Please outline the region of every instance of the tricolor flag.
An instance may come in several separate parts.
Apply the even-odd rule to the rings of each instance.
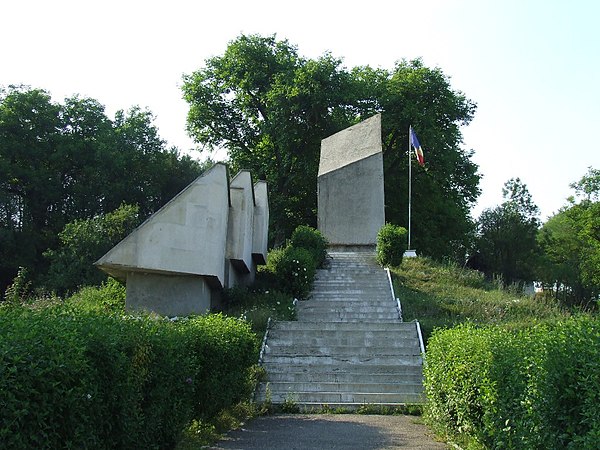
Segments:
[[[416,157],[418,161],[418,162],[422,167],[424,164],[424,157],[423,150],[420,144],[416,134],[412,128],[413,127],[409,127],[410,143],[415,150]]]

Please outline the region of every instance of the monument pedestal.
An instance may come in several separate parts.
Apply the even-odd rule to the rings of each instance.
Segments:
[[[406,258],[417,257],[417,255],[416,250],[406,250],[402,256]]]

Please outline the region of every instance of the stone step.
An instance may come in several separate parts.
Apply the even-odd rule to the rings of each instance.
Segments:
[[[269,372],[267,382],[303,382],[307,383],[318,382],[347,383],[357,382],[362,380],[374,383],[422,383],[422,374],[420,368],[415,366],[408,366],[404,373],[374,373],[365,371],[363,372],[335,372],[331,371],[327,372],[323,371],[279,372],[275,371]]]
[[[388,289],[388,292],[377,293],[368,295],[364,295],[348,294],[340,291],[334,292],[313,292],[307,302],[303,301],[299,304],[308,303],[313,303],[319,301],[343,301],[347,299],[349,301],[369,304],[376,301],[383,302],[390,302],[395,303],[395,299],[392,298]]]
[[[381,393],[390,394],[405,393],[416,394],[424,392],[422,383],[399,382],[387,383],[370,383],[366,382],[362,383],[358,382],[343,383],[329,382],[284,382],[270,381],[262,384],[261,388],[265,389],[268,385],[272,393],[280,392],[287,393],[302,393],[325,392],[348,393],[358,392],[365,393]]]
[[[273,342],[265,347],[263,358],[267,356],[283,356],[290,355],[298,358],[307,357],[328,357],[332,355],[339,357],[353,356],[358,357],[398,357],[420,355],[420,350],[418,344],[408,342],[403,345],[388,346],[376,345],[366,345],[361,347],[354,345],[333,345],[329,344],[319,345],[311,345],[300,343]]]
[[[340,311],[335,313],[324,314],[320,312],[306,311],[298,310],[298,316],[299,320],[305,320],[327,322],[333,321],[358,322],[370,321],[374,320],[381,321],[386,321],[390,322],[398,319],[398,312],[380,313],[357,313]]]
[[[263,355],[263,364],[266,366],[277,364],[284,364],[289,366],[316,365],[325,365],[329,366],[346,365],[350,366],[357,365],[372,365],[376,366],[389,365],[405,365],[409,366],[422,364],[421,354],[391,355],[376,356],[374,355],[325,355],[321,356],[311,355],[278,355],[265,352]]]
[[[386,302],[381,304],[368,304],[360,303],[354,304],[333,300],[317,303],[302,303],[297,305],[298,311],[311,311],[327,313],[329,312],[334,313],[338,311],[343,311],[361,313],[377,313],[392,312],[396,310],[396,304],[391,302],[391,299]]]
[[[329,323],[305,321],[274,321],[271,325],[271,330],[275,329],[302,330],[337,330],[342,331],[346,330],[353,331],[379,331],[384,330],[392,332],[404,330],[412,331],[416,332],[416,324],[413,322],[401,322],[397,320],[384,323],[372,321],[365,321],[357,324],[353,323],[337,322],[333,321]]]
[[[298,373],[313,374],[316,376],[325,376],[328,374],[342,375],[349,374],[360,376],[390,375],[400,377],[412,375],[422,377],[422,367],[420,358],[414,358],[415,364],[397,364],[396,360],[383,364],[372,364],[364,365],[347,363],[336,365],[293,363],[284,366],[275,363],[265,362],[264,366],[269,369],[268,375],[280,373],[283,374],[294,374]]]
[[[331,341],[344,342],[356,341],[363,342],[367,341],[380,342],[396,342],[414,339],[414,330],[397,327],[389,327],[389,329],[372,330],[372,329],[357,330],[349,329],[320,329],[312,330],[284,328],[271,329],[269,332],[269,339],[278,341],[284,339],[296,342],[301,339],[323,339]]]
[[[401,405],[419,403],[423,403],[425,398],[423,393],[372,393],[350,392],[274,392],[271,391],[269,397],[273,403],[279,403],[292,402],[298,405],[312,405],[319,406],[326,405],[332,408],[334,405],[345,406],[358,406],[367,404],[390,405]],[[266,388],[259,388],[259,392],[257,396],[258,401],[264,401]]]
[[[401,336],[395,337],[386,337],[383,342],[376,339],[368,339],[353,337],[313,337],[308,334],[300,337],[280,336],[269,336],[269,342],[268,347],[271,353],[277,348],[283,348],[287,353],[292,346],[297,351],[301,353],[303,349],[312,353],[314,348],[335,349],[346,352],[343,347],[356,349],[355,351],[360,352],[366,349],[380,354],[385,349],[396,349],[400,350],[404,353],[406,349],[413,349],[418,355],[420,351],[419,345],[412,340]]]

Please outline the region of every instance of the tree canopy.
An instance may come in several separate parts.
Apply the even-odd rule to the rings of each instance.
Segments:
[[[539,273],[540,280],[555,291],[565,303],[588,306],[597,299],[600,292],[600,200],[600,171],[590,167],[588,173],[577,182],[571,184],[577,195],[569,199],[570,203],[547,221],[540,230],[538,240],[543,252]]]
[[[535,204],[526,186],[520,179],[516,178],[507,181],[502,189],[504,201],[500,206],[484,210],[478,220],[478,231],[476,243],[476,254],[472,261],[477,268],[483,271],[489,276],[500,276],[504,285],[510,285],[516,282],[531,281],[536,280],[536,270],[539,253],[536,238],[540,224],[539,217],[539,209]]]
[[[200,166],[189,157],[179,155],[176,149],[167,147],[153,124],[153,114],[138,107],[118,112],[114,120],[107,118],[103,106],[96,100],[74,96],[61,103],[54,102],[47,91],[20,86],[0,89],[0,291],[13,279],[19,266],[27,267],[30,273],[41,275],[45,271],[47,263],[41,255],[45,250],[56,248],[59,243],[58,234],[68,223],[78,219],[87,219],[116,210],[123,202],[139,206],[139,215],[143,218],[160,207],[200,173]]]
[[[441,70],[426,68],[420,60],[399,62],[392,70],[376,69],[366,66],[346,69],[341,60],[327,53],[315,59],[301,57],[296,47],[285,40],[277,40],[274,36],[242,35],[230,43],[223,54],[206,60],[204,67],[184,77],[183,94],[189,104],[188,131],[208,151],[216,148],[226,148],[233,169],[246,168],[268,182],[270,189],[271,243],[281,243],[300,224],[316,225],[316,184],[321,140],[376,113],[383,113],[383,127],[386,209],[386,221],[407,226],[408,127],[413,124],[426,148],[427,168],[413,171],[413,214],[414,240],[421,253],[433,256],[463,256],[473,228],[469,210],[479,193],[477,167],[471,160],[471,152],[461,148],[462,139],[460,128],[472,119],[476,106],[461,93],[452,89],[447,76]]]

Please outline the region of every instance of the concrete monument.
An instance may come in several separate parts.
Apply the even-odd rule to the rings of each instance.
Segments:
[[[385,224],[383,164],[381,129],[381,115],[379,114],[322,140],[318,178],[318,228],[333,246],[375,246],[378,231]]]
[[[171,316],[206,312],[219,301],[221,288],[248,283],[254,279],[256,264],[265,264],[267,249],[268,219],[268,203],[266,183],[260,182],[253,186],[249,171],[242,171],[229,182],[227,166],[217,163],[188,186],[95,263],[99,268],[118,279],[125,281],[127,292],[126,307],[130,310],[144,310]]]

